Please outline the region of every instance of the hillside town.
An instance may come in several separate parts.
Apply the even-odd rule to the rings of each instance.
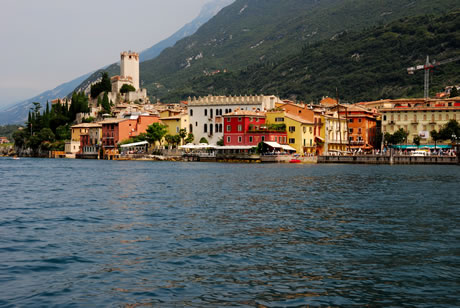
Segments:
[[[460,118],[460,97],[415,99],[390,99],[352,104],[342,104],[336,98],[325,97],[316,105],[282,99],[274,95],[254,95],[190,97],[186,100],[173,104],[153,103],[149,101],[146,89],[140,88],[139,63],[139,53],[128,51],[120,54],[120,75],[110,78],[111,92],[100,92],[96,97],[91,96],[92,86],[84,90],[88,98],[88,111],[76,115],[76,124],[72,125],[70,140],[66,142],[64,151],[50,151],[49,157],[83,158],[88,159],[127,159],[159,157],[192,160],[216,159],[218,154],[227,159],[249,160],[257,154],[267,156],[264,161],[305,161],[314,162],[318,156],[386,155],[391,148],[395,153],[410,155],[436,155],[455,156],[457,136],[443,139],[434,133],[442,130],[449,122],[456,123]],[[70,98],[58,98],[50,103],[68,109],[72,102]],[[404,138],[392,143],[389,137],[402,132]],[[110,105],[104,104],[104,100],[110,101]],[[155,138],[147,135],[157,134]]]

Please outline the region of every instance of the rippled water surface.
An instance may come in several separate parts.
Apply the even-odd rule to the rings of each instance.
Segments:
[[[344,306],[393,306],[446,307],[459,305],[460,227],[460,166],[279,165],[131,162],[30,159],[14,160],[3,158],[0,162],[0,306],[38,307],[65,306],[126,306],[259,307]]]

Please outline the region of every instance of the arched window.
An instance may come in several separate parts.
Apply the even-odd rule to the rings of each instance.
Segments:
[[[210,133],[212,136],[213,132],[213,126],[211,123],[209,126]]]
[[[204,133],[207,133],[207,125],[205,122],[204,127]]]
[[[213,118],[213,109],[210,109],[210,118]]]
[[[215,132],[218,133],[219,131],[219,124],[215,124]]]
[[[223,125],[221,124],[219,124],[219,132],[223,132]]]
[[[191,123],[189,126],[189,133],[192,133],[193,131],[193,126]]]
[[[193,109],[190,109],[190,116],[193,116]]]
[[[204,109],[204,116],[207,116],[207,109]]]

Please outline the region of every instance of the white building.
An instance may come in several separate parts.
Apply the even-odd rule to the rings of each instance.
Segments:
[[[205,137],[210,144],[216,144],[223,136],[223,115],[232,112],[236,109],[243,110],[255,110],[266,111],[275,108],[275,104],[281,100],[275,96],[266,96],[262,95],[256,96],[232,96],[228,97],[224,96],[213,96],[209,95],[208,97],[188,99],[188,110],[190,122],[188,131],[194,134],[194,143],[198,144],[201,138]]]

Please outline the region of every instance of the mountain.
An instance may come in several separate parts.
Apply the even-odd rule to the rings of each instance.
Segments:
[[[0,125],[9,124],[14,124],[18,123],[23,124],[27,117],[32,102],[39,102],[43,105],[46,101],[61,97],[65,97],[71,95],[74,90],[80,90],[84,89],[100,77],[102,71],[107,71],[110,76],[119,74],[119,65],[115,63],[98,70],[84,75],[64,84],[59,85],[55,89],[46,91],[36,96],[21,102],[4,107],[0,112]],[[164,49],[173,46],[179,40],[196,32],[196,30],[210,19],[224,7],[236,0],[214,0],[204,5],[198,17],[189,23],[185,25],[179,30],[168,38],[156,44],[140,53],[140,60],[144,61],[152,59],[159,55]]]
[[[141,63],[141,76],[143,83],[153,98],[177,99],[178,95],[172,96],[171,93],[178,93],[182,98],[189,92],[182,87],[190,80],[224,70],[235,72],[251,65],[280,60],[287,56],[296,54],[304,46],[308,46],[322,40],[335,40],[342,32],[362,30],[377,25],[384,25],[404,17],[429,14],[438,14],[447,12],[458,7],[457,0],[443,0],[434,2],[430,0],[389,0],[383,1],[349,0],[237,0],[232,4],[227,6],[200,28],[196,33],[177,42],[173,47],[165,49],[157,58]]]
[[[36,96],[24,101],[18,103],[13,105],[8,106],[0,110],[0,125],[13,124],[23,124],[27,119],[28,113],[31,107],[33,102],[39,102],[43,104],[56,98],[65,96],[79,85],[83,81],[88,78],[91,73],[79,77],[73,80],[66,83],[62,84],[51,90],[46,91]]]
[[[185,95],[202,96],[212,93],[217,95],[274,93],[282,97],[306,101],[318,101],[324,96],[335,97],[337,90],[342,101],[352,102],[405,97],[423,97],[424,75],[423,70],[411,75],[407,74],[407,68],[425,63],[426,56],[430,55],[432,60],[442,61],[448,59],[459,59],[450,63],[438,66],[432,71],[430,83],[431,97],[442,90],[447,86],[460,83],[460,9],[441,16],[424,16],[405,18],[382,26],[370,28],[360,32],[343,32],[332,40],[325,40],[306,46],[296,54],[273,62],[266,62],[250,66],[240,71],[197,77],[185,83],[183,87],[170,95],[175,96]]]
[[[140,56],[140,62],[146,61],[152,59],[156,57],[166,48],[174,46],[175,43],[180,40],[195,33],[199,28],[214,16],[223,8],[234,2],[236,0],[215,0],[204,5],[200,12],[199,16],[189,23],[188,23],[175,33],[166,39],[141,52],[139,56]]]
[[[156,58],[164,50],[174,45],[178,41],[188,36],[193,34],[204,24],[214,16],[223,8],[234,2],[236,0],[213,0],[203,6],[198,17],[185,25],[171,36],[164,40],[139,53],[141,63]],[[75,89],[76,91],[83,90],[100,77],[102,72],[107,72],[111,76],[118,75],[120,71],[118,62],[98,70],[92,74]],[[142,79],[141,82],[143,84]]]

